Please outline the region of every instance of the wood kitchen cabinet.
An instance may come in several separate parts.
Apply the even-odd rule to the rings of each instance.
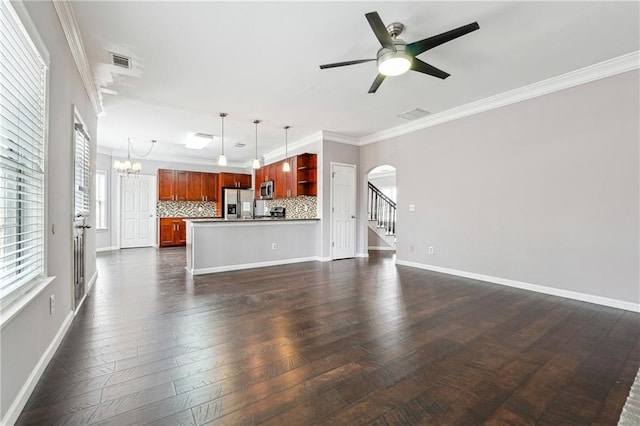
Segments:
[[[297,156],[295,169],[292,164],[292,170],[295,170],[296,176],[296,194],[298,195],[317,196],[317,155],[305,153]]]
[[[217,201],[218,187],[218,174],[212,173],[203,173],[202,184],[202,194],[204,198],[204,201]]]
[[[159,169],[157,174],[158,178],[158,200],[167,201],[217,201],[218,187],[218,175],[215,173],[195,172],[163,169]]]
[[[182,218],[160,218],[159,235],[159,247],[178,246],[186,245],[186,224]]]
[[[248,174],[224,173],[219,173],[219,180],[221,188],[226,187],[232,187],[244,189],[248,189],[252,187],[252,175]]]
[[[163,169],[159,169],[157,174],[158,180],[158,200],[173,201],[187,201],[188,177],[188,172],[182,171]]]
[[[289,158],[291,172],[283,172],[284,160],[264,166],[262,173],[256,172],[256,188],[261,182],[272,180],[274,181],[274,198],[287,198],[296,197],[302,195],[317,196],[317,155],[307,153]],[[256,198],[259,198],[259,188],[256,189]]]
[[[187,201],[217,201],[217,184],[218,178],[217,174],[200,172],[188,172],[188,182]]]

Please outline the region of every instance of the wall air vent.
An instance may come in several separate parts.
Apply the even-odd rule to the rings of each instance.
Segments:
[[[129,69],[131,69],[131,58],[121,55],[113,53],[111,53],[112,63],[113,65],[124,68]]]
[[[417,108],[399,115],[397,116],[399,117],[410,121],[425,117],[431,114],[430,112]]]

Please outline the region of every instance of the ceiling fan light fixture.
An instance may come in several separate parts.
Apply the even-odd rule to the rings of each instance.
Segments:
[[[378,57],[378,71],[385,76],[395,76],[400,75],[408,71],[411,67],[411,56],[404,51],[399,49],[398,51],[393,51],[389,50],[385,52],[381,52]],[[386,48],[381,50],[387,50]]]

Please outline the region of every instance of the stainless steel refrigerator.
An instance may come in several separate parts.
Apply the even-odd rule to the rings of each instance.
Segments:
[[[225,219],[242,219],[253,218],[254,191],[251,189],[223,188],[223,215]]]

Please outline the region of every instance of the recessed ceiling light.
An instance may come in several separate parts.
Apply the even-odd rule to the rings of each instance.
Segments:
[[[209,143],[213,140],[213,136],[209,134],[199,133],[194,133],[188,137],[188,138],[185,142],[185,147],[189,149],[202,149]]]

